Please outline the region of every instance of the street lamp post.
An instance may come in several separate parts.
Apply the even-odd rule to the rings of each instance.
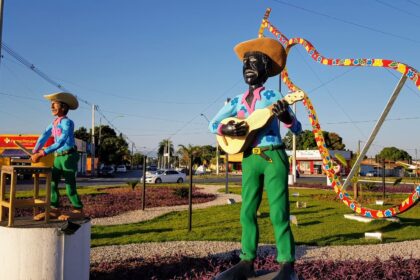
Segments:
[[[216,174],[219,175],[219,146],[216,140]],[[207,116],[202,113],[201,112],[201,116],[205,118],[206,119],[209,124],[210,122],[210,121],[207,117]]]

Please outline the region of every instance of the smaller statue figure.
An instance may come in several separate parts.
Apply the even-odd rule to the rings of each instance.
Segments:
[[[47,95],[43,97],[51,101],[51,109],[52,115],[56,117],[54,120],[46,129],[38,139],[33,151],[31,158],[32,162],[37,162],[43,157],[54,152],[55,157],[52,169],[51,196],[51,205],[50,218],[63,220],[84,218],[83,205],[77,193],[76,186],[76,181],[77,165],[79,157],[75,144],[74,133],[74,122],[67,117],[68,110],[74,110],[78,108],[78,101],[76,97],[70,93],[62,92],[53,94]],[[67,195],[72,205],[73,209],[68,213],[61,213],[59,202],[59,194],[58,185],[62,175],[64,177]],[[49,147],[42,149],[51,134],[54,138],[54,143]],[[40,213],[34,217],[34,220],[41,220],[45,218],[45,213]]]

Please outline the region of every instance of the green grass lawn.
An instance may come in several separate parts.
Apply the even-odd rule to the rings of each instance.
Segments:
[[[399,216],[401,224],[378,220],[367,224],[346,219],[342,216],[353,212],[339,200],[335,199],[335,193],[331,190],[301,189],[291,189],[290,194],[298,192],[298,197],[290,196],[291,214],[297,216],[298,226],[292,224],[292,230],[297,244],[318,245],[336,245],[369,244],[379,243],[379,240],[365,240],[364,232],[379,231],[383,233],[383,242],[390,242],[420,239],[420,208],[416,206],[407,212]],[[239,220],[240,203],[231,205],[217,206],[204,209],[193,210],[192,224],[193,228],[191,232],[187,232],[188,220],[188,211],[170,213],[147,222],[112,226],[93,226],[92,231],[92,246],[99,246],[150,242],[206,240],[219,241],[240,241],[241,231]],[[259,217],[260,235],[260,243],[274,243],[273,232],[269,216],[269,207],[265,193],[260,208],[261,216]],[[387,207],[400,203],[408,195],[400,194],[389,195]],[[307,202],[307,208],[296,209],[296,201]],[[240,187],[230,187],[230,191],[240,194]],[[375,205],[362,205],[371,208],[376,208]],[[372,194],[364,194],[367,201],[366,197],[372,196]]]

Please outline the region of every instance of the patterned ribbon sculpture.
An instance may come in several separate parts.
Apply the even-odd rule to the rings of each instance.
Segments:
[[[373,218],[382,218],[395,216],[406,211],[418,202],[420,194],[420,186],[417,186],[413,192],[400,204],[384,210],[369,209],[362,206],[350,196],[342,186],[341,179],[337,174],[339,170],[331,157],[324,140],[322,132],[316,112],[309,97],[305,92],[305,97],[303,103],[307,110],[309,119],[312,126],[314,135],[323,163],[323,169],[329,179],[332,183],[331,186],[343,203],[361,216]],[[391,60],[379,59],[333,59],[322,56],[314,47],[311,43],[302,38],[292,38],[290,40],[268,21],[268,17],[272,9],[267,9],[261,24],[259,31],[259,37],[263,36],[264,29],[268,29],[285,47],[287,54],[291,48],[297,44],[302,45],[310,56],[317,62],[330,66],[367,66],[391,68],[405,75],[414,82],[417,88],[420,89],[420,75],[417,70],[405,64]],[[290,79],[286,67],[282,73],[282,80],[291,91],[303,90],[294,84]]]

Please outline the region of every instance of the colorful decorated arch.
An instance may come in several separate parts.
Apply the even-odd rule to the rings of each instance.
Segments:
[[[318,149],[322,157],[323,164],[323,168],[327,176],[332,183],[331,186],[342,202],[356,213],[364,217],[377,218],[383,218],[395,216],[406,211],[418,202],[420,194],[420,186],[417,186],[413,192],[404,200],[399,204],[384,210],[379,210],[367,208],[362,206],[347,193],[342,183],[337,171],[336,165],[331,157],[324,140],[320,124],[314,106],[305,92],[305,97],[302,102],[306,108]],[[344,59],[334,58],[328,58],[320,54],[310,42],[302,38],[295,38],[289,39],[276,28],[268,19],[271,9],[267,9],[260,27],[258,36],[262,37],[265,29],[271,32],[282,44],[285,47],[287,55],[294,45],[302,45],[310,56],[317,62],[327,66],[361,66],[380,67],[389,68],[399,72],[404,76],[411,80],[420,91],[420,75],[418,71],[412,67],[406,64],[386,59],[361,58],[357,59],[348,58]],[[283,71],[281,78],[288,88],[292,91],[303,90],[293,83],[290,78],[286,67]]]

